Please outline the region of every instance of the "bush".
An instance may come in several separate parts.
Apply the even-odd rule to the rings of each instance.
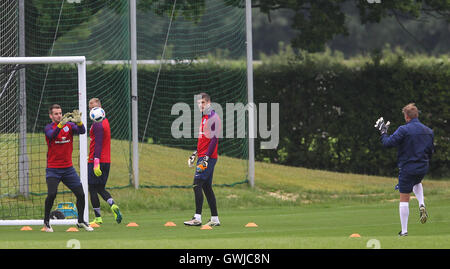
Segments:
[[[315,61],[305,57],[298,61],[291,61],[287,64],[263,64],[255,69],[254,75],[255,91],[255,103],[269,102],[280,103],[280,143],[277,150],[258,150],[257,159],[283,164],[335,171],[392,176],[397,175],[396,164],[396,150],[382,148],[378,131],[374,127],[375,120],[381,116],[392,122],[389,133],[393,133],[404,121],[401,108],[408,103],[414,102],[421,111],[420,120],[434,130],[436,150],[431,163],[431,176],[438,177],[450,175],[449,155],[450,145],[449,127],[447,122],[450,117],[450,92],[448,88],[450,80],[450,71],[448,64],[430,61],[411,64],[403,57],[395,57],[388,61],[370,61],[358,66],[335,63],[327,64],[325,60]]]
[[[263,150],[259,148],[260,140],[256,140],[256,159],[280,164],[335,171],[391,176],[396,176],[396,150],[382,148],[378,131],[373,126],[377,118],[381,116],[392,122],[389,134],[405,122],[400,109],[408,103],[415,102],[421,111],[420,120],[434,130],[436,150],[432,160],[430,174],[434,177],[450,176],[450,131],[448,123],[450,116],[449,106],[450,102],[450,66],[448,58],[428,58],[422,55],[410,58],[399,52],[390,55],[385,52],[374,54],[372,58],[362,56],[352,59],[343,59],[342,55],[328,51],[324,54],[302,54],[300,58],[291,50],[286,50],[272,61],[267,56],[261,64],[254,67],[254,91],[255,103],[280,103],[280,143],[276,150]],[[171,115],[171,106],[177,102],[184,102],[193,105],[192,95],[203,91],[209,92],[213,101],[220,100],[222,107],[227,103],[246,103],[246,77],[245,62],[236,61],[213,64],[213,58],[207,63],[167,65],[162,70],[159,83],[165,83],[166,91],[157,90],[153,104],[150,124],[146,135],[152,143],[174,146],[189,149],[195,144],[195,138],[176,140],[170,136],[170,125],[178,115]],[[130,139],[131,126],[128,120],[130,108],[129,67],[94,65],[88,67],[88,99],[94,96],[113,101],[108,109],[109,117],[122,117],[121,121],[112,122],[113,139]],[[144,115],[139,122],[139,141],[141,141],[158,71],[157,66],[139,66],[138,76],[139,94],[139,114]],[[222,145],[240,149],[224,152],[220,146],[220,153],[245,159],[242,155],[247,144],[223,138]],[[52,75],[55,86],[71,84],[65,76]],[[109,91],[98,91],[93,81],[100,75],[105,78],[103,87]],[[48,121],[48,116],[42,112],[42,122]],[[33,85],[31,75],[27,80],[27,85]],[[39,95],[30,93],[29,99]],[[43,100],[50,105],[53,100]],[[32,92],[37,89],[27,89]]]

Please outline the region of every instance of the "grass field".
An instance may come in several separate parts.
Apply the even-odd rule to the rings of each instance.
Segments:
[[[182,223],[193,215],[194,203],[192,188],[142,188],[138,190],[131,188],[110,190],[125,216],[122,224],[116,224],[106,204],[102,202],[104,224],[91,233],[81,231],[74,233],[66,232],[67,226],[54,226],[55,233],[42,233],[39,226],[34,226],[32,231],[20,231],[21,226],[0,226],[0,249],[45,248],[66,248],[70,239],[77,239],[82,249],[92,248],[189,249],[202,248],[235,249],[342,249],[366,249],[371,242],[377,242],[382,249],[427,248],[450,248],[450,181],[424,179],[425,196],[430,218],[426,224],[418,223],[418,200],[412,199],[410,205],[409,236],[401,239],[396,235],[400,229],[398,206],[398,192],[394,191],[395,178],[390,178],[320,171],[261,163],[256,163],[256,188],[241,184],[231,187],[215,187],[221,225],[210,230],[202,230],[198,227],[185,227]],[[186,168],[185,161],[190,152],[181,150],[152,145],[145,145],[151,156],[161,156],[158,161],[150,161],[151,157],[143,157],[143,161],[148,163],[141,173],[144,184],[190,185],[192,181],[193,170]],[[240,171],[233,170],[234,166],[242,167],[242,161],[222,156],[217,165],[215,181],[220,184],[238,181]],[[119,155],[111,179],[111,185],[127,184],[126,169],[119,161],[126,159]],[[203,218],[204,223],[209,219],[210,213],[205,199]],[[246,228],[245,224],[251,222],[258,224],[258,228]],[[164,227],[167,221],[175,222],[177,227]],[[125,227],[128,222],[136,222],[140,227]],[[353,233],[361,234],[361,238],[348,238]],[[161,164],[173,163],[169,168]]]
[[[38,231],[40,227],[35,226],[33,231],[20,231],[20,227],[1,227],[0,248],[66,248],[70,238],[79,240],[81,248],[101,248],[190,249],[194,248],[257,249],[299,249],[303,248],[324,249],[344,248],[349,249],[364,249],[372,238],[379,241],[380,248],[402,249],[407,248],[450,248],[449,205],[433,205],[430,210],[431,220],[423,225],[418,222],[417,206],[412,203],[409,231],[410,237],[401,238],[395,235],[400,230],[396,205],[392,204],[357,206],[359,205],[347,206],[338,204],[326,206],[315,206],[303,208],[294,207],[221,210],[222,226],[207,230],[202,230],[198,227],[187,227],[182,224],[191,211],[172,211],[131,213],[125,216],[124,224],[114,224],[111,216],[105,218],[106,223],[92,233],[81,231],[75,233],[66,231],[67,226],[54,226],[55,232],[51,234]],[[248,222],[258,223],[258,228],[245,228]],[[125,227],[129,221],[138,223],[140,227]],[[177,227],[164,227],[168,220],[176,223]],[[348,238],[353,233],[361,234],[361,238]]]

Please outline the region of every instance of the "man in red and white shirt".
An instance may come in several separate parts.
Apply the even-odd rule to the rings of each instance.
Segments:
[[[49,109],[49,117],[53,121],[44,128],[45,138],[48,146],[46,176],[46,181],[48,189],[48,194],[45,203],[44,228],[46,232],[54,232],[49,222],[50,212],[57,194],[58,186],[61,181],[73,192],[76,197],[76,204],[78,212],[78,221],[77,226],[88,231],[93,231],[93,228],[88,225],[84,220],[85,196],[80,178],[73,166],[72,160],[73,144],[73,136],[77,134],[85,134],[86,130],[81,120],[81,113],[77,110],[62,115],[62,109],[60,105],[54,104]]]
[[[88,164],[88,179],[89,191],[92,205],[94,210],[95,218],[93,222],[99,224],[103,223],[100,210],[100,201],[98,195],[100,195],[110,206],[112,212],[117,223],[121,223],[122,219],[122,215],[117,205],[110,194],[105,188],[108,178],[110,169],[111,157],[111,132],[108,119],[106,117],[100,122],[94,122],[91,127],[89,134],[90,138],[90,150]],[[96,107],[101,107],[101,101],[97,98],[92,98],[89,102],[89,108],[90,110]]]
[[[197,165],[193,185],[196,209],[194,216],[191,220],[184,222],[185,225],[192,226],[198,226],[202,224],[201,217],[203,201],[203,191],[207,199],[211,212],[211,220],[205,225],[214,226],[220,226],[220,222],[218,216],[216,201],[215,195],[212,188],[212,184],[214,168],[218,157],[217,151],[218,147],[218,140],[220,132],[221,124],[220,118],[211,107],[211,100],[209,95],[205,93],[200,93],[197,102],[198,107],[202,114],[202,118],[199,129],[199,135],[197,145],[197,150],[192,154],[188,160],[189,167],[193,166],[196,157],[198,156]]]

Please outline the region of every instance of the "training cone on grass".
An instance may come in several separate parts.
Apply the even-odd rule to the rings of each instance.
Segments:
[[[247,224],[246,223],[245,227],[257,227],[259,226],[255,223],[251,222]]]
[[[30,231],[33,229],[29,226],[25,226],[21,228],[21,231]]]
[[[134,222],[130,222],[131,223],[127,224],[127,227],[138,227],[139,225],[138,224]]]
[[[201,225],[203,226],[199,229],[204,230],[212,230],[212,227],[208,225]]]
[[[166,227],[173,227],[177,225],[173,222],[170,221],[166,223],[163,225]]]
[[[40,231],[45,232],[46,230],[45,226],[44,228],[43,226]]]
[[[66,232],[78,232],[79,230],[78,229],[74,227],[71,227],[67,229]]]
[[[95,223],[91,223],[89,226],[93,228],[99,228],[100,226],[100,225],[94,222]]]
[[[360,234],[354,233],[355,234],[351,234],[350,237],[351,238],[359,238],[362,236]]]

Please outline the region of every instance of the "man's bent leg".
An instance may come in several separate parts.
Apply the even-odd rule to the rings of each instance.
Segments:
[[[46,180],[47,184],[48,194],[45,201],[45,209],[44,222],[49,222],[50,214],[50,212],[53,206],[54,202],[55,199],[57,195],[57,191],[60,180],[56,178],[47,178]]]
[[[84,218],[85,200],[85,195],[83,190],[82,185],[80,185],[76,187],[72,187],[71,190],[74,194],[76,197],[76,203],[78,214],[78,222],[81,223],[85,223]]]

